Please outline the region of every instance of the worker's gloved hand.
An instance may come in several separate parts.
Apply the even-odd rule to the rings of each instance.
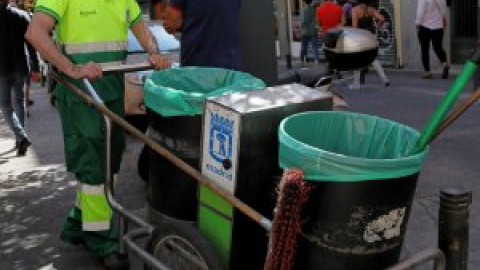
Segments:
[[[102,68],[99,64],[92,62],[90,62],[83,65],[76,65],[66,74],[75,79],[81,79],[85,78],[89,80],[94,80],[102,78],[103,74]]]
[[[169,57],[161,56],[161,55],[157,53],[154,53],[149,55],[148,60],[154,67],[155,70],[164,69],[171,67],[172,63],[170,58]]]

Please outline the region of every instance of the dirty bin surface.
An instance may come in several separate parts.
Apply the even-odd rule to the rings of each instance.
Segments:
[[[396,122],[374,116],[349,112],[308,112],[291,116],[282,121],[279,131],[279,163],[282,168],[298,167],[305,171],[305,180],[314,187],[303,212],[305,223],[302,227],[303,232],[295,269],[327,269],[344,270],[383,269],[396,263],[399,257],[419,172],[427,151],[409,157],[409,151],[420,135],[416,130]]]

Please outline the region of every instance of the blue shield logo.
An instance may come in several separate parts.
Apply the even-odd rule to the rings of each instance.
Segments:
[[[226,159],[230,159],[232,155],[233,141],[233,132],[234,120],[228,119],[215,113],[210,112],[211,121],[210,122],[209,141],[209,145],[208,147],[210,156],[215,160],[220,163]]]

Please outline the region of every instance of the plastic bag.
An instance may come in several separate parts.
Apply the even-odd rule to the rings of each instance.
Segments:
[[[335,181],[342,182],[353,181],[391,179],[411,175],[419,172],[423,161],[426,156],[427,150],[417,154],[409,156],[409,152],[416,142],[420,135],[417,131],[407,126],[375,116],[348,112],[307,112],[293,115],[284,119],[281,123],[279,129],[279,163],[282,168],[298,167],[305,171],[305,179],[321,181]]]
[[[145,90],[145,105],[151,109],[165,117],[174,116],[189,116],[201,114],[203,110],[203,105],[206,98],[237,92],[242,92],[265,89],[266,85],[263,81],[249,74],[242,72],[219,68],[191,67],[185,67],[181,68],[172,68],[154,72],[146,81],[144,86]]]

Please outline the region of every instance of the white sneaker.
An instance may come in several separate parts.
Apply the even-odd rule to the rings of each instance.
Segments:
[[[348,89],[353,90],[359,90],[360,89],[360,85],[350,84],[349,86],[348,84]]]
[[[331,93],[333,94],[333,110],[336,111],[343,111],[348,109],[348,105],[347,103],[342,96],[335,93]]]

